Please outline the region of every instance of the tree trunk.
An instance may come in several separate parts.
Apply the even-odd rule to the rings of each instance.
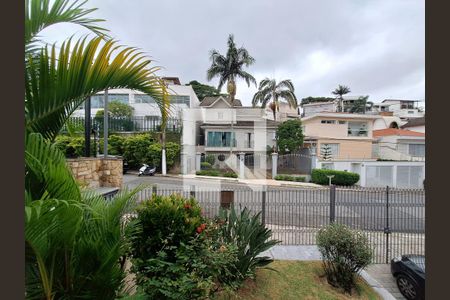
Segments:
[[[234,103],[236,92],[236,85],[234,79],[230,79],[227,84],[227,91],[229,95],[231,104],[231,132],[230,151],[230,157],[231,159],[232,155],[234,140],[233,135],[234,137],[234,117],[233,119],[234,113]]]

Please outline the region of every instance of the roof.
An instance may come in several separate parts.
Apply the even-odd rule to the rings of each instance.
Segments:
[[[420,100],[416,100],[402,99],[386,99],[381,102],[383,103],[388,101],[392,101],[407,102],[421,102]]]
[[[205,107],[210,106],[220,98],[221,98],[224,100],[231,106],[231,102],[229,97],[219,96],[212,96],[210,97],[204,97],[200,104],[200,106]],[[239,99],[235,99],[234,101],[234,105],[235,107],[237,106],[241,107],[242,105],[241,101]]]
[[[256,121],[238,121],[232,126],[237,127],[253,127],[255,122]],[[201,125],[201,127],[205,126],[206,127],[217,127],[230,126],[230,124],[228,123],[205,123]],[[269,127],[277,127],[279,123],[280,122],[272,121],[274,120],[265,119],[266,121],[266,126]]]
[[[400,127],[404,128],[416,126],[420,126],[425,125],[425,117],[421,117],[417,118],[413,118],[409,120],[408,121],[407,123]]]
[[[172,81],[174,84],[179,85],[181,84],[179,78],[177,77],[162,77],[162,80],[167,81]]]
[[[425,137],[424,133],[407,130],[403,129],[387,128],[388,129],[374,130],[373,133],[373,137],[393,136],[410,136],[421,137]]]
[[[302,106],[311,106],[326,105],[335,104],[335,102],[333,101],[330,101],[326,102],[313,102],[305,104],[300,105]]]
[[[378,115],[359,114],[342,112],[320,112],[314,114],[310,116],[305,117],[300,120],[305,121],[306,121],[311,119],[321,117],[334,118],[338,118],[359,119],[377,119],[382,117]]]

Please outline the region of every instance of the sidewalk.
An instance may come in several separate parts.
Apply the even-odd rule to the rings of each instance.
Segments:
[[[404,299],[392,282],[395,284],[395,281],[386,268],[385,265],[372,265],[368,267],[367,271],[363,270],[361,276],[383,299],[387,300]],[[321,255],[316,245],[277,245],[266,251],[261,254],[263,256],[268,256],[276,260],[321,260]]]

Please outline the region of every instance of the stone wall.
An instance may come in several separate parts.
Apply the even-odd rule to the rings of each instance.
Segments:
[[[87,158],[82,156],[81,158],[71,159],[67,159],[68,164],[76,180],[85,185],[91,188],[106,187],[116,187],[120,188],[122,186],[123,178],[123,163],[122,158],[111,157],[105,158],[101,157],[97,158],[91,157]]]

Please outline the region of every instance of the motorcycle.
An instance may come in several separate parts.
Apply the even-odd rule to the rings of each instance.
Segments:
[[[149,165],[145,164],[143,164],[143,165],[139,170],[138,176],[146,175],[153,176],[156,172],[156,167],[151,168]]]

